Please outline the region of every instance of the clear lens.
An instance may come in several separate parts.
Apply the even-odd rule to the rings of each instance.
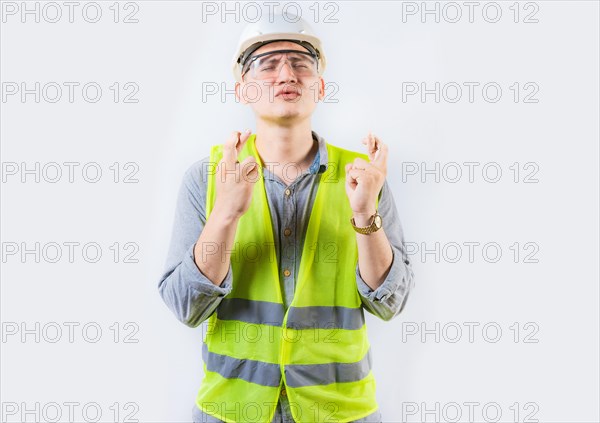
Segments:
[[[253,79],[261,80],[276,79],[282,68],[283,64],[287,62],[295,75],[299,77],[317,76],[317,62],[313,56],[309,53],[292,50],[279,50],[262,54],[249,58],[242,74],[249,73]]]

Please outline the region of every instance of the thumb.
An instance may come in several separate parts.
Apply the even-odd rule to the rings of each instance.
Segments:
[[[258,172],[258,168],[257,170],[258,164],[254,156],[250,155],[244,159],[240,164],[241,169],[244,176],[249,176],[254,172]]]

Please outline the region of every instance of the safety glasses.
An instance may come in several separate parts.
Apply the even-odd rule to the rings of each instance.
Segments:
[[[275,80],[280,73],[284,63],[288,63],[294,74],[298,77],[312,77],[318,75],[318,66],[316,57],[312,53],[295,50],[276,50],[256,55],[249,58],[246,62],[242,70],[242,78],[247,72],[254,80]]]

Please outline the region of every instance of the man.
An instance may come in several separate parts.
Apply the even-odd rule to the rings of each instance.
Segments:
[[[303,20],[280,15],[248,26],[242,35],[234,61],[236,98],[253,109],[256,116],[256,134],[235,132],[223,145],[213,145],[209,156],[193,164],[185,174],[179,195],[168,260],[158,288],[162,297],[180,321],[193,328],[209,318],[202,354],[205,375],[194,405],[194,422],[253,421],[263,422],[322,421],[381,422],[381,414],[376,401],[371,352],[362,308],[386,321],[401,313],[413,284],[413,273],[405,249],[401,226],[386,178],[388,147],[371,133],[362,142],[367,146],[367,155],[336,147],[311,130],[310,119],[318,101],[323,99],[325,58],[321,42]]]

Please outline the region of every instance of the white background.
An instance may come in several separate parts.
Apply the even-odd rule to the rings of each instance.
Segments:
[[[599,6],[596,1],[519,3],[516,24],[513,2],[498,2],[503,15],[494,24],[495,7],[480,1],[469,23],[469,7],[458,1],[463,18],[451,24],[457,10],[437,2],[441,17],[403,14],[413,7],[405,2],[350,2],[302,6],[302,14],[322,37],[329,65],[324,75],[331,101],[317,106],[312,128],[334,145],[363,152],[362,138],[371,130],[390,146],[388,178],[410,247],[417,284],[402,314],[388,323],[367,314],[378,397],[384,421],[451,421],[458,405],[464,421],[470,421],[468,403],[476,403],[471,421],[494,421],[496,406],[503,412],[500,421],[599,422],[598,301]],[[4,420],[21,421],[23,408],[41,411],[27,415],[28,421],[43,421],[42,407],[50,403],[76,402],[75,419],[83,422],[82,405],[98,403],[105,421],[123,420],[128,413],[142,422],[188,421],[202,375],[202,328],[191,329],[180,323],[163,303],[157,289],[169,244],[177,193],[184,171],[234,130],[255,129],[251,109],[235,102],[233,95],[201,97],[207,82],[233,90],[230,61],[245,20],[241,3],[238,14],[204,16],[201,2],[137,1],[136,23],[121,22],[135,8],[121,3],[118,24],[108,2],[99,2],[103,15],[97,23],[85,22],[80,2],[70,24],[67,6],[58,3],[63,15],[58,23],[4,12],[1,24],[1,139],[2,181],[1,390]],[[36,164],[78,162],[73,183],[69,183],[66,166],[59,182],[35,181],[32,173],[21,183],[22,162],[31,170]],[[7,82],[34,88],[36,82],[63,85],[63,97],[57,103],[6,93]],[[11,245],[31,247],[61,244],[63,257],[56,264],[35,256],[5,255]],[[100,243],[103,256],[97,263],[86,262],[77,247],[73,264],[68,261],[65,242]],[[113,102],[114,82],[138,84],[137,103]],[[403,82],[432,89],[440,82],[440,102],[432,95],[403,97]],[[81,168],[91,161],[103,169],[101,181],[92,184],[82,179]],[[81,86],[95,81],[104,91],[96,104],[82,99]],[[480,89],[487,83],[499,84],[503,96],[495,103],[485,99]],[[98,343],[85,340],[81,328],[90,323],[104,330]],[[136,183],[123,183],[128,161],[137,164]],[[127,242],[137,244],[136,263],[124,263]],[[433,169],[439,163],[438,183],[434,174],[412,175],[408,169]],[[482,253],[483,245],[499,245],[503,256],[493,264],[494,248]],[[64,81],[80,83],[71,104]],[[122,169],[116,184],[110,167],[116,161]],[[433,249],[439,242],[440,254],[421,255],[422,247]],[[527,82],[539,90],[525,103]],[[465,82],[478,83],[471,103]],[[454,103],[452,86],[462,86],[462,98]],[[471,184],[465,162],[477,162]],[[116,264],[110,247],[117,241],[121,255]],[[78,324],[69,343],[66,321]],[[536,263],[526,263],[524,256],[535,248]],[[503,171],[499,182],[488,182],[498,167]],[[62,337],[55,343],[53,326],[63,327]],[[5,413],[11,402],[20,408],[14,416]],[[520,99],[514,102],[514,82],[520,83]],[[467,244],[477,243],[471,263]],[[68,421],[68,408],[62,404],[63,421]],[[458,244],[463,256],[453,264]],[[464,171],[454,183],[456,165]],[[535,183],[523,182],[533,170]],[[33,330],[22,341],[21,328]],[[135,344],[123,339],[134,331]],[[471,343],[467,324],[475,326]],[[519,243],[519,256],[515,262],[514,244]],[[513,163],[521,168],[516,182]],[[20,170],[12,176],[10,163]],[[52,20],[56,10],[45,9]]]

